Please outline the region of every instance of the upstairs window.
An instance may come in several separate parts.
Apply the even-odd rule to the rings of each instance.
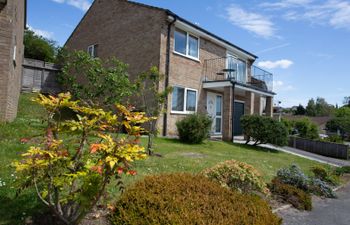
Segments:
[[[97,49],[98,45],[94,44],[96,45],[92,45],[88,46],[88,47],[87,51],[89,55],[93,58],[96,58],[97,56]]]
[[[177,87],[173,87],[172,98],[172,111],[174,112],[183,113],[187,113],[196,112],[197,102],[197,90],[187,88]]]
[[[199,57],[199,38],[184,31],[177,29],[175,31],[175,52],[188,57],[198,59]]]

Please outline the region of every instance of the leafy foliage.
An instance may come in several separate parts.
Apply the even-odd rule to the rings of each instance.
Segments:
[[[183,119],[177,122],[176,123],[177,128],[179,135],[180,140],[183,142],[187,143],[196,144],[201,143],[208,137],[212,121],[211,120],[207,115],[201,114],[192,114],[187,116]]]
[[[346,134],[350,134],[350,107],[343,107],[336,110],[335,117],[328,121],[326,125],[327,130],[328,130],[332,132],[337,132],[339,131],[343,138],[344,139]]]
[[[263,180],[259,172],[252,166],[248,164],[234,160],[229,160],[218,164],[211,168],[205,169],[202,173],[205,177],[209,178],[209,179],[218,183],[222,186],[235,190],[237,190],[243,193],[250,193],[259,192],[265,194],[270,194],[266,184]]]
[[[116,179],[121,184],[121,173],[135,174],[129,170],[129,162],[145,158],[144,149],[137,144],[142,128],[138,125],[150,120],[142,113],[135,113],[121,105],[116,105],[115,114],[101,109],[81,106],[78,101],[72,101],[70,94],[59,94],[58,97],[40,95],[34,100],[46,108],[48,119],[45,140],[36,146],[31,146],[22,156],[22,160],[12,162],[22,183],[18,191],[31,186],[35,187],[38,197],[64,224],[77,224],[96,204],[105,191],[106,186],[112,179]],[[58,121],[53,119],[55,114],[59,114],[62,107],[67,107],[77,112],[77,120]],[[127,136],[121,137],[111,135],[117,132],[124,126],[127,130]]]
[[[332,198],[336,197],[335,193],[334,193],[329,185],[325,182],[317,178],[310,178],[303,173],[300,168],[296,165],[292,165],[288,168],[283,168],[277,171],[277,177],[282,183],[291,185],[298,188],[311,193],[327,197]]]
[[[125,191],[115,205],[116,209],[114,214],[111,219],[112,224],[130,224],[134,225],[141,224],[193,224],[224,225],[231,224],[254,225],[263,225],[267,224],[272,225],[281,224],[281,219],[272,213],[270,208],[266,202],[257,196],[246,195],[224,188],[202,176],[186,174],[164,174],[162,175],[147,177],[142,181],[140,181]]]
[[[350,174],[350,166],[342,166],[344,167],[340,167],[336,168],[335,173],[335,174],[339,176],[345,174]]]
[[[171,91],[170,87],[160,91],[159,86],[160,82],[164,79],[164,75],[160,74],[157,67],[152,67],[150,70],[139,75],[137,81],[137,96],[140,100],[140,104],[138,107],[140,110],[145,112],[148,117],[153,117],[158,118],[163,110],[164,105],[166,101],[168,95]],[[151,120],[147,122],[148,130],[148,141],[147,150],[149,155],[152,155],[153,151],[153,138],[159,133],[156,126],[157,120]]]
[[[241,127],[242,125],[244,135],[247,137],[247,143],[252,140],[255,141],[255,145],[269,143],[274,144],[279,146],[283,146],[287,144],[288,130],[286,126],[283,123],[268,117],[264,117],[256,115],[246,115],[241,118]]]
[[[294,122],[294,126],[298,133],[300,137],[310,139],[318,139],[319,137],[319,133],[317,125],[310,120],[310,119],[306,117],[304,118],[303,118]]]
[[[71,92],[74,98],[90,105],[96,105],[104,108],[108,108],[112,107],[114,103],[125,103],[135,90],[135,85],[130,82],[127,70],[128,66],[122,62],[113,58],[105,60],[90,57],[87,52],[80,51],[72,52],[62,51],[60,58],[60,64],[62,64],[62,71],[59,76],[59,81],[64,89],[65,90]]]
[[[299,210],[306,210],[311,211],[312,209],[312,200],[310,194],[294,186],[281,182],[278,178],[274,178],[269,186],[272,193],[278,196],[282,199],[288,203],[289,203]]]
[[[41,36],[37,35],[32,31],[28,29],[26,29],[24,33],[24,57],[34,59],[40,60],[48,62],[54,62],[57,50],[55,41],[49,40]]]

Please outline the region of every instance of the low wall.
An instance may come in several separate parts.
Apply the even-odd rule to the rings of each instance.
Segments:
[[[330,157],[344,159],[349,159],[349,146],[347,145],[328,142],[319,141],[306,139],[293,136],[291,136],[289,140],[289,146],[298,149],[317,154]]]

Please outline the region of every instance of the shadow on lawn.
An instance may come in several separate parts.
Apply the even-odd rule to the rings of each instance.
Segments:
[[[280,151],[276,150],[263,147],[259,146],[245,145],[247,144],[234,143],[226,142],[228,143],[238,147],[247,149],[257,151],[263,152],[274,153],[276,154],[281,153]]]
[[[42,212],[44,208],[42,204],[37,200],[36,196],[32,193],[24,193],[16,198],[15,197],[11,198],[5,195],[0,194],[0,224],[23,224],[24,220],[29,216]]]

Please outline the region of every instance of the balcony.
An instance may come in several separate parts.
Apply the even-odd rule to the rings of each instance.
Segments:
[[[227,57],[210,59],[205,60],[203,70],[204,81],[234,81],[238,83],[243,85],[247,85],[260,90],[265,91],[272,92],[273,88],[273,77],[272,73],[270,73],[260,68],[255,66],[247,67],[245,62],[230,56],[231,57]]]

